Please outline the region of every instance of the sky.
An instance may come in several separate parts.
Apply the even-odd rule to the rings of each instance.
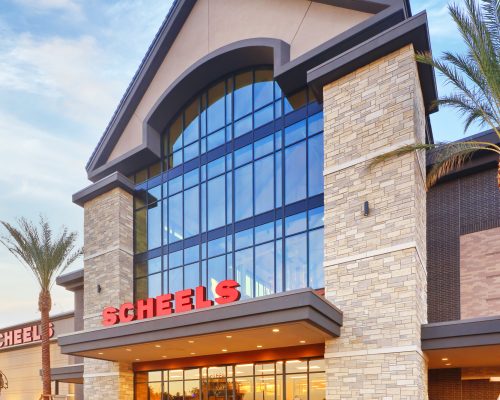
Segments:
[[[83,210],[71,201],[71,195],[89,184],[86,178],[85,165],[170,7],[173,0],[0,0],[0,220],[11,222],[21,216],[37,220],[40,214],[45,215],[56,230],[63,225],[79,233],[79,247],[83,244]],[[0,245],[0,327],[37,319],[39,315],[37,306],[38,288],[32,276],[4,247]],[[447,50],[463,52],[463,44],[447,11],[447,0],[411,0],[413,14],[427,9],[432,48],[435,55]],[[464,138],[463,122],[453,110],[441,110],[430,117],[436,142]],[[55,285],[53,292],[53,315],[73,309],[73,294]],[[438,75],[438,92],[443,94],[450,90]],[[80,260],[67,271],[82,268],[84,262]],[[467,134],[477,133],[481,130],[474,126]]]

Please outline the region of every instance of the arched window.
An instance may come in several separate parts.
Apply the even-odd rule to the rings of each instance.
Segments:
[[[240,284],[243,297],[254,297],[304,287],[322,288],[323,284],[323,126],[322,107],[304,90],[286,98],[274,81],[272,69],[263,67],[232,74],[210,86],[190,101],[171,123],[162,137],[163,155],[161,171],[156,166],[154,173],[160,174],[139,184],[135,202],[135,298],[151,297],[203,284],[208,287],[211,297],[218,282],[225,279],[236,279]]]

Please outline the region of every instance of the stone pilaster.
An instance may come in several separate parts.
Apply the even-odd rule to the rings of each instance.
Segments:
[[[407,154],[368,169],[369,160],[393,148],[425,140],[425,118],[421,92],[413,48],[410,44],[324,87],[325,151],[325,283],[327,298],[344,312],[344,323],[340,338],[327,342],[325,357],[327,361],[328,382],[327,399],[427,399],[427,374],[426,361],[421,349],[420,327],[426,320],[426,220],[424,179],[425,175],[424,154]],[[369,202],[369,216],[363,216],[363,204]]]
[[[120,188],[115,188],[85,203],[84,208],[84,307],[84,329],[89,330],[102,327],[101,320],[101,313],[104,307],[111,305],[115,306],[133,300],[133,198],[131,194]],[[129,400],[133,399],[133,373],[130,365],[90,359],[85,358],[84,369],[84,391],[86,400],[110,399]],[[96,289],[99,284],[101,288],[101,293]]]

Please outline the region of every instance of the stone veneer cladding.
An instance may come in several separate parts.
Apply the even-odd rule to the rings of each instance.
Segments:
[[[406,143],[424,142],[425,138],[425,121],[423,104],[413,48],[410,44],[324,87],[325,150],[325,296],[344,312],[344,323],[340,338],[326,342],[326,354],[328,379],[327,399],[427,399],[427,365],[421,350],[420,326],[427,322],[426,279],[426,213],[424,179],[424,154],[410,154],[396,158],[369,169],[366,160]],[[369,201],[370,213],[366,218],[362,211],[363,201]]]
[[[84,204],[84,279],[85,283],[84,294],[84,329],[89,330],[102,327],[101,320],[101,312],[104,307],[133,301],[133,196],[122,189],[116,188]],[[118,400],[133,399],[133,374],[131,365],[84,358],[84,394],[86,400],[114,399]],[[97,293],[97,284],[102,287],[101,293]]]

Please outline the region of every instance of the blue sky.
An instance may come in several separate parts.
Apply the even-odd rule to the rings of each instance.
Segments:
[[[172,0],[1,0],[0,5],[0,168],[0,220],[13,221],[18,215],[36,219],[40,213],[44,213],[56,228],[63,224],[80,233],[80,245],[82,241],[83,210],[71,202],[71,195],[88,184],[84,166],[169,8]],[[1,246],[0,251],[0,327],[32,319],[38,318],[37,301],[38,290],[32,276]],[[426,9],[428,13],[432,46],[435,54],[447,50],[461,50],[461,40],[446,10],[446,1],[411,0],[413,14]],[[435,140],[453,140],[463,137],[463,123],[454,111],[442,110],[431,116]],[[54,290],[54,313],[72,310],[72,295],[57,286]],[[443,86],[442,79],[438,77],[439,92],[443,94],[449,89]],[[83,267],[80,260],[72,269]],[[469,135],[479,130],[472,128]]]

